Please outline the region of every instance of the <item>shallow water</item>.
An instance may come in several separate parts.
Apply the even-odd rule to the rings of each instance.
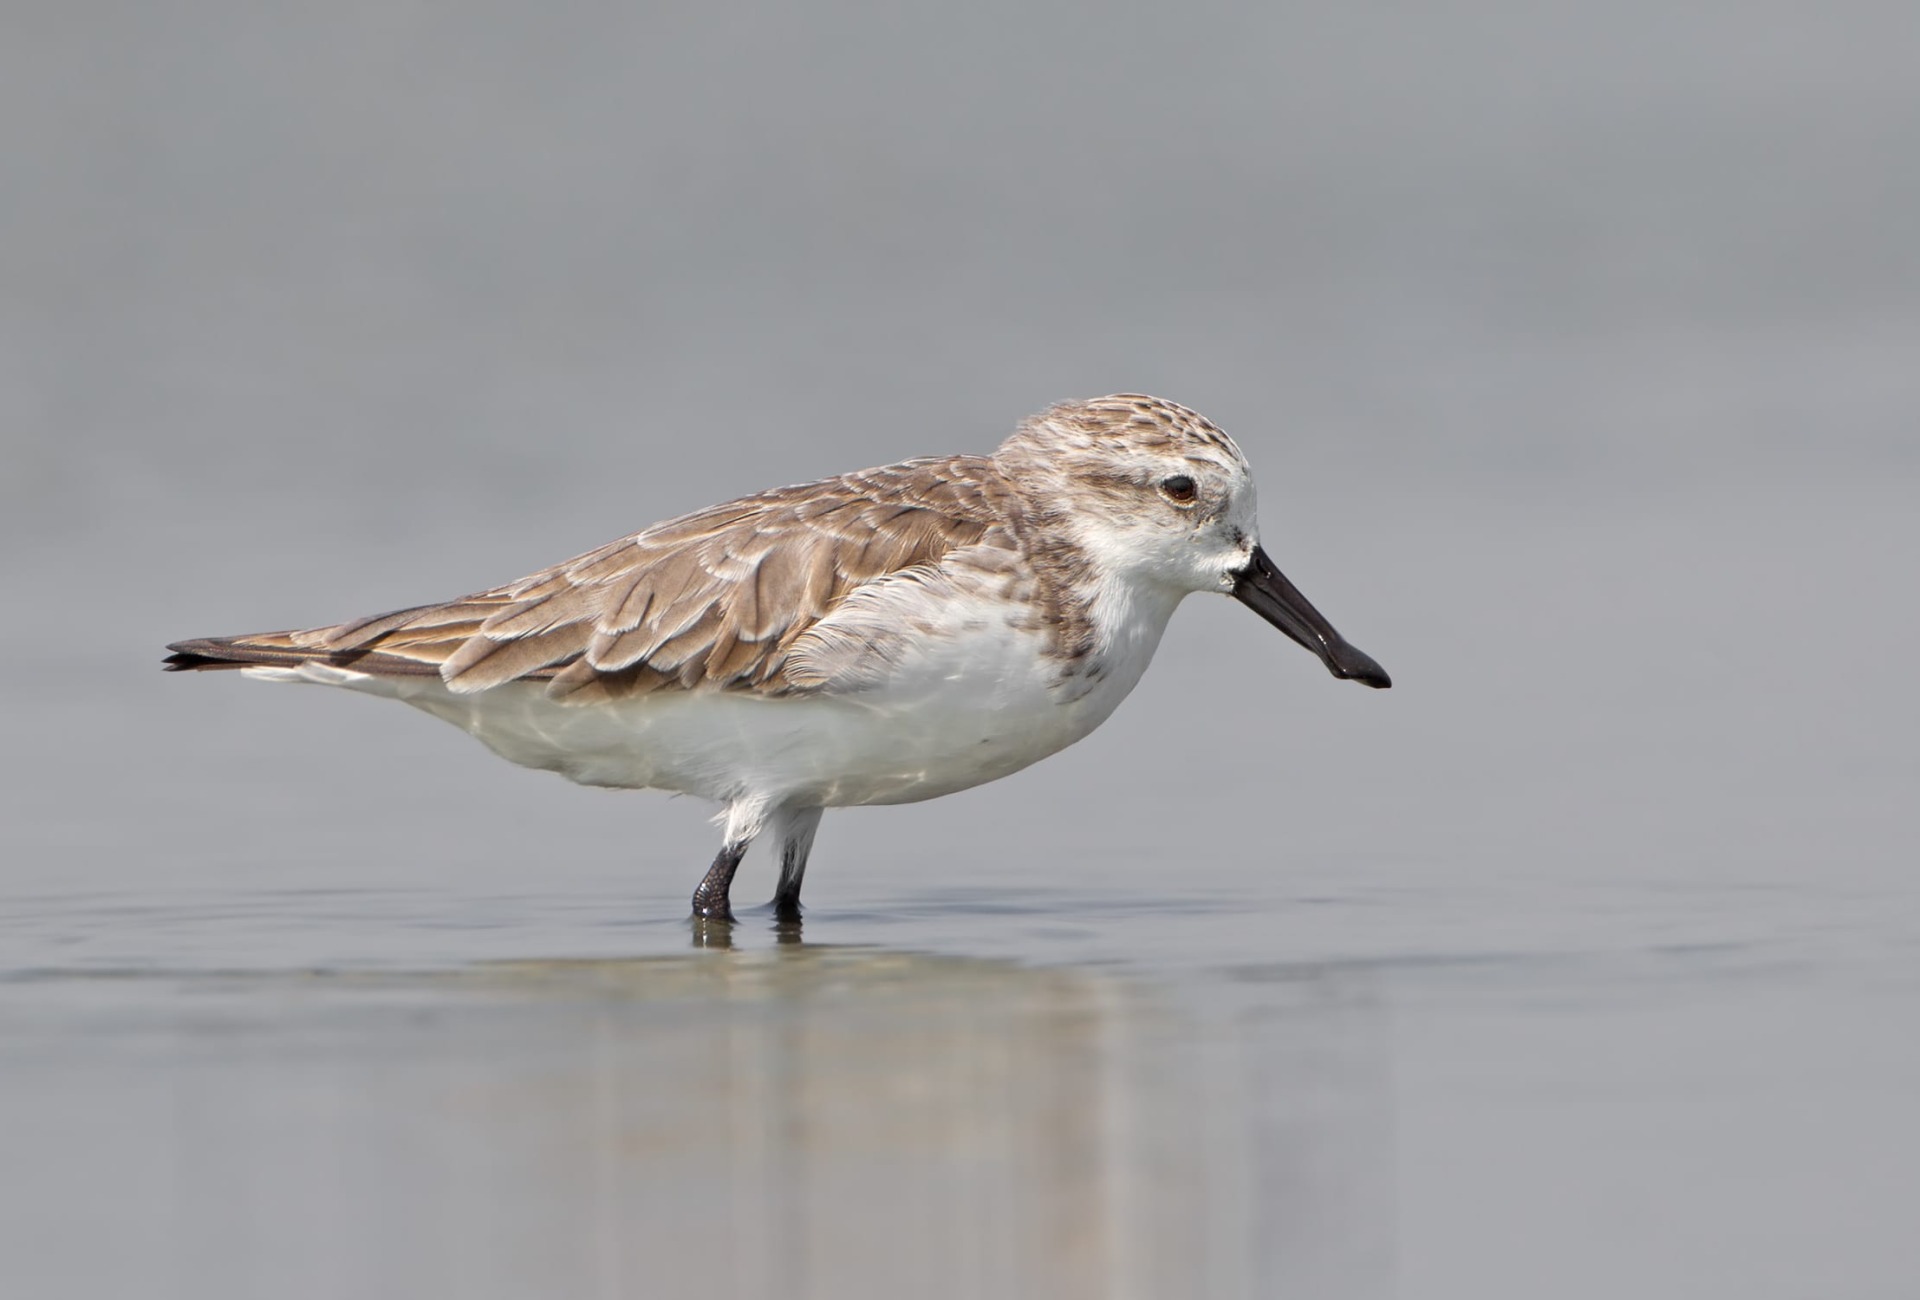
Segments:
[[[0,984],[8,1268],[43,1294],[589,1294],[1276,1295],[1618,1294],[1642,1278],[1775,1295],[1894,1293],[1911,1259],[1899,1228],[1915,1177],[1907,1115],[1920,1075],[1913,960],[1861,959],[1829,943],[1708,930],[1701,914],[1778,912],[1793,900],[1723,891],[1662,904],[1582,894],[1508,902],[1515,932],[1566,911],[1616,918],[1526,944],[1472,931],[1448,892],[1354,890],[1350,896],[1149,896],[1105,908],[1070,890],[988,895],[907,890],[893,906],[815,909],[802,942],[761,914],[719,933],[617,914],[670,913],[671,899],[605,897],[559,885],[545,896],[286,890],[116,902],[36,899],[10,908],[121,940],[123,952],[11,971]],[[1791,1259],[1755,1247],[1756,1233],[1793,1242]]]
[[[1465,0],[1395,14],[1196,3],[1093,24],[1061,7],[660,12],[554,7],[461,18],[354,2],[242,22],[220,5],[71,7],[3,20],[0,357],[0,1282],[2,1296],[529,1296],[1909,1297],[1920,1274],[1920,986],[1919,651],[1920,199],[1912,5],[1591,7],[1577,14]],[[1260,476],[1264,545],[1333,622],[1395,675],[1385,694],[1351,687],[1229,601],[1189,601],[1137,694],[1088,742],[1006,781],[924,805],[828,815],[797,936],[752,910],[724,937],[683,919],[715,835],[694,803],[586,790],[508,766],[424,715],[341,693],[157,672],[167,640],[327,621],[484,587],[710,500],[913,454],[982,449],[1047,400],[1136,387],[1194,404],[1235,432]],[[741,871],[742,902],[772,889],[760,855]]]

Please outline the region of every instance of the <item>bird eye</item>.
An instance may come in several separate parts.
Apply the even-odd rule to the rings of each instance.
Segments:
[[[1165,497],[1176,504],[1188,504],[1194,501],[1197,495],[1197,488],[1195,482],[1190,476],[1176,475],[1161,481],[1160,490]]]

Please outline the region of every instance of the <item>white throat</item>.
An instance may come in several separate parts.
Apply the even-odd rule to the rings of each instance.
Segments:
[[[1142,580],[1138,575],[1096,570],[1095,587],[1088,609],[1094,632],[1094,651],[1063,681],[1062,699],[1075,701],[1095,691],[1113,693],[1113,705],[1136,685],[1148,667],[1174,611],[1188,593],[1160,583]]]

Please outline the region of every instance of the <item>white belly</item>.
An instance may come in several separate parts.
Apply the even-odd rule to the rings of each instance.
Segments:
[[[248,671],[261,677],[322,682],[399,699],[463,728],[504,758],[590,785],[669,790],[726,802],[749,794],[774,802],[834,806],[913,802],[963,789],[1015,772],[1079,740],[1103,722],[1140,678],[1159,632],[1108,657],[1097,680],[1061,690],[1057,666],[1043,657],[1038,636],[999,626],[941,638],[898,666],[884,682],[857,692],[774,698],[716,691],[660,692],[612,703],[565,705],[547,698],[542,682],[514,682],[473,695],[456,695],[435,678],[379,677],[321,666]]]

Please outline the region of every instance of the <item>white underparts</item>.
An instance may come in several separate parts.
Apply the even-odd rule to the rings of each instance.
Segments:
[[[337,686],[401,700],[466,730],[502,757],[588,785],[660,789],[691,794],[728,804],[727,840],[751,838],[774,809],[912,802],[963,789],[1015,772],[1079,740],[1106,719],[1144,673],[1178,596],[1128,599],[1129,593],[1104,593],[1097,606],[1104,625],[1099,672],[1070,674],[1051,656],[1041,631],[1027,629],[1011,606],[952,597],[950,592],[930,620],[926,608],[883,670],[854,689],[777,698],[721,690],[657,691],[621,701],[569,705],[549,698],[543,681],[517,681],[463,696],[431,676],[378,676],[320,664],[245,669],[249,677]]]

